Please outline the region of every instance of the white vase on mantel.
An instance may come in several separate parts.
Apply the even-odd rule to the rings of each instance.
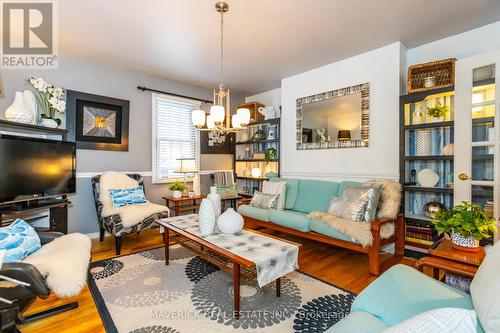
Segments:
[[[214,232],[216,220],[214,207],[211,200],[206,198],[202,200],[200,205],[199,212],[199,223],[200,233],[204,236],[210,235]]]
[[[244,224],[244,220],[242,216],[232,208],[228,208],[218,219],[217,226],[220,231],[225,234],[236,234],[242,230]]]
[[[6,109],[5,114],[5,119],[9,121],[21,123],[30,124],[34,121],[34,116],[32,112],[26,107],[24,99],[24,93],[19,91],[15,93],[15,98],[13,103]]]
[[[207,196],[207,197],[212,203],[215,211],[215,215],[216,219],[217,220],[221,214],[221,198],[219,194],[217,192],[217,186],[211,186],[210,188],[210,192]]]
[[[41,123],[42,126],[44,127],[53,128],[57,128],[59,126],[57,122],[53,119],[47,118],[42,118]]]

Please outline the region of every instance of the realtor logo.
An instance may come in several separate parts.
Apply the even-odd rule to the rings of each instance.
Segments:
[[[52,0],[23,2],[19,1],[1,1],[2,33],[2,59],[1,64],[2,68],[15,68],[19,69],[38,68],[52,69],[57,68],[57,56],[56,17],[55,2]]]

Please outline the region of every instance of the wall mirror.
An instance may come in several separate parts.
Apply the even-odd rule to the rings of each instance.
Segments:
[[[324,149],[343,148],[368,147],[369,141],[369,83],[364,83],[359,85],[318,94],[297,99],[297,149],[301,150],[308,149]]]

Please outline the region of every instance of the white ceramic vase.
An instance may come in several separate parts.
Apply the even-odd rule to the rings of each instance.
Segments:
[[[219,216],[217,223],[218,229],[225,234],[234,234],[239,232],[242,230],[244,223],[243,217],[237,212],[232,208],[228,208],[224,213]]]
[[[174,190],[176,191],[172,191],[172,195],[174,199],[175,198],[178,199],[182,197],[182,191]]]
[[[416,131],[416,156],[428,156],[432,155],[432,135],[430,130],[418,130],[420,131]]]
[[[6,109],[5,114],[5,119],[9,121],[30,124],[34,121],[34,117],[33,113],[26,107],[24,100],[24,96],[23,92],[16,92],[14,102]]]
[[[215,224],[216,220],[214,207],[210,199],[202,199],[199,210],[199,221],[200,233],[205,236],[212,234],[214,232]]]
[[[219,194],[217,192],[217,187],[215,186],[211,186],[210,188],[210,192],[207,196],[208,199],[212,202],[215,212],[216,220],[221,214],[221,198]]]
[[[44,127],[53,128],[57,128],[59,126],[55,120],[53,119],[47,118],[43,118],[41,121],[41,125]]]

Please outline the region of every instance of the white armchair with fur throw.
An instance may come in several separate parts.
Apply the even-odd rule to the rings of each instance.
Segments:
[[[121,251],[121,243],[123,234],[136,233],[154,226],[153,222],[157,219],[168,218],[170,214],[167,207],[144,200],[139,203],[130,202],[118,207],[114,204],[109,190],[124,190],[133,189],[141,186],[144,192],[144,182],[140,174],[126,174],[118,172],[110,171],[92,178],[92,186],[100,231],[100,241],[103,242],[105,230],[115,236],[115,251],[118,256]]]

